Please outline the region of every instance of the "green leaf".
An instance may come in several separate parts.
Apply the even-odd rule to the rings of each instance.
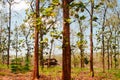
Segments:
[[[79,15],[77,14],[73,15],[76,17],[74,18],[79,18]]]
[[[52,0],[52,5],[56,5],[55,6],[59,5],[59,0]]]
[[[83,20],[87,18],[83,15],[83,16],[80,17],[80,20]]]
[[[81,12],[84,12],[84,8],[81,8]]]
[[[53,3],[59,3],[59,0],[52,0]]]
[[[100,4],[99,4],[95,6],[94,9],[98,9],[100,6]]]
[[[80,9],[79,7],[78,7],[74,10],[78,12]]]
[[[70,17],[69,19],[65,19],[65,22],[70,23],[71,21]]]
[[[93,18],[93,21],[97,21],[98,19],[95,15]]]

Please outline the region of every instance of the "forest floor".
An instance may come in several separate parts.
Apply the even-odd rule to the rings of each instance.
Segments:
[[[100,70],[95,70],[95,77],[93,78],[89,76],[91,75],[88,69],[84,70],[86,69],[80,71],[77,67],[77,69],[73,69],[71,75],[72,73],[72,80],[120,80],[120,70],[113,70],[107,71],[104,73],[98,71]],[[16,74],[11,72],[10,70],[6,69],[0,69],[0,80],[32,80],[32,71],[31,71],[24,73],[18,73]],[[61,80],[61,74],[62,76],[60,68],[57,67],[57,68],[52,68],[48,70],[49,69],[44,69],[46,70],[40,71],[43,73],[40,73],[40,79],[38,80]],[[56,69],[58,68],[58,70]]]

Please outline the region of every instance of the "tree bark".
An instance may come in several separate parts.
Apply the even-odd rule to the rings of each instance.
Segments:
[[[116,58],[117,54],[116,48],[118,48],[116,46],[117,42],[116,44],[117,39],[116,35],[117,37],[117,31],[115,29],[115,40],[114,45],[115,43],[114,48],[114,58],[115,66],[114,67],[116,70],[117,66],[117,56]]]
[[[90,22],[90,71],[92,75],[92,77],[94,77],[94,73],[93,64],[93,25],[92,21],[93,15],[94,1],[95,0],[91,1],[91,9]]]
[[[81,55],[80,62],[81,64],[80,65],[82,69],[84,66],[84,54],[83,43],[82,43],[79,48],[80,52],[80,57]],[[83,30],[81,25],[81,21],[78,19],[80,30],[81,35],[80,36],[80,41],[81,43],[84,39]]]
[[[43,43],[40,43],[40,56],[39,54],[40,58],[40,64],[42,71],[44,67],[43,58]],[[40,24],[40,41],[43,41],[43,37],[42,26]]]
[[[107,47],[108,59],[108,71],[110,68],[110,62],[109,55],[110,57],[109,48],[109,40],[107,40]]]
[[[69,18],[69,0],[63,0],[63,22],[64,20],[63,25],[63,47],[62,62],[62,66],[63,64],[62,69],[62,80],[71,80],[71,56],[70,41],[70,29],[69,22],[67,21]]]
[[[39,47],[38,43],[39,41],[39,37],[38,39],[39,35],[39,29],[38,31],[39,24],[38,26],[37,21],[38,23],[37,18],[39,18],[39,0],[36,0],[36,20],[35,33],[35,40],[34,44],[35,42],[34,47],[34,65],[33,76],[33,80],[35,80],[39,78],[39,67],[38,63],[39,59],[38,60],[39,55],[38,57]]]
[[[51,46],[49,54],[49,61],[48,59],[49,63],[48,61],[48,67],[50,67],[50,61],[52,52],[54,39],[52,39],[51,42]]]
[[[104,28],[105,24],[104,26],[105,22],[106,15],[107,9],[107,8],[106,6],[104,13],[103,19],[102,30],[102,62],[103,68],[103,72],[105,72],[105,59],[104,61],[105,57],[105,52],[104,39]]]
[[[12,3],[8,1],[9,5],[9,21],[8,34],[8,42],[7,55],[7,65],[9,69],[9,61],[10,51],[9,53],[10,49],[10,45],[11,41],[10,42],[11,32],[11,7]]]

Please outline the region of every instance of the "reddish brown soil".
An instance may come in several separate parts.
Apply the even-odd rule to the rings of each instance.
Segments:
[[[18,74],[14,74],[9,71],[5,70],[0,70],[1,73],[1,71],[5,74],[0,75],[0,80],[32,80],[32,72],[29,72],[24,74],[20,73]],[[82,72],[78,75],[77,76],[77,77],[71,79],[74,80],[113,80],[111,79],[105,79],[104,77],[100,77],[96,76],[93,78],[89,76],[89,72]],[[39,79],[40,80],[61,80],[61,77],[57,76],[59,77],[53,78],[49,75],[50,76],[41,75]],[[97,74],[96,72],[95,74]]]

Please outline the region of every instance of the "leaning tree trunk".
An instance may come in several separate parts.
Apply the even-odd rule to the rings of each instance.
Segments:
[[[37,19],[38,17],[39,19],[39,0],[36,0],[36,20],[35,33],[35,40],[34,44],[35,42],[34,47],[34,65],[33,76],[33,80],[35,80],[39,78],[39,70],[38,61],[39,61],[38,57],[39,57],[38,53],[39,51],[39,47],[38,42],[39,44],[39,37],[38,39],[39,35],[39,31],[38,28],[39,26],[37,22],[38,22]]]
[[[70,28],[68,20],[69,18],[69,5],[70,1],[66,0],[63,0],[63,50],[62,59],[63,57],[62,62],[62,66],[63,64],[62,69],[62,80],[71,80],[71,56],[70,41]]]

